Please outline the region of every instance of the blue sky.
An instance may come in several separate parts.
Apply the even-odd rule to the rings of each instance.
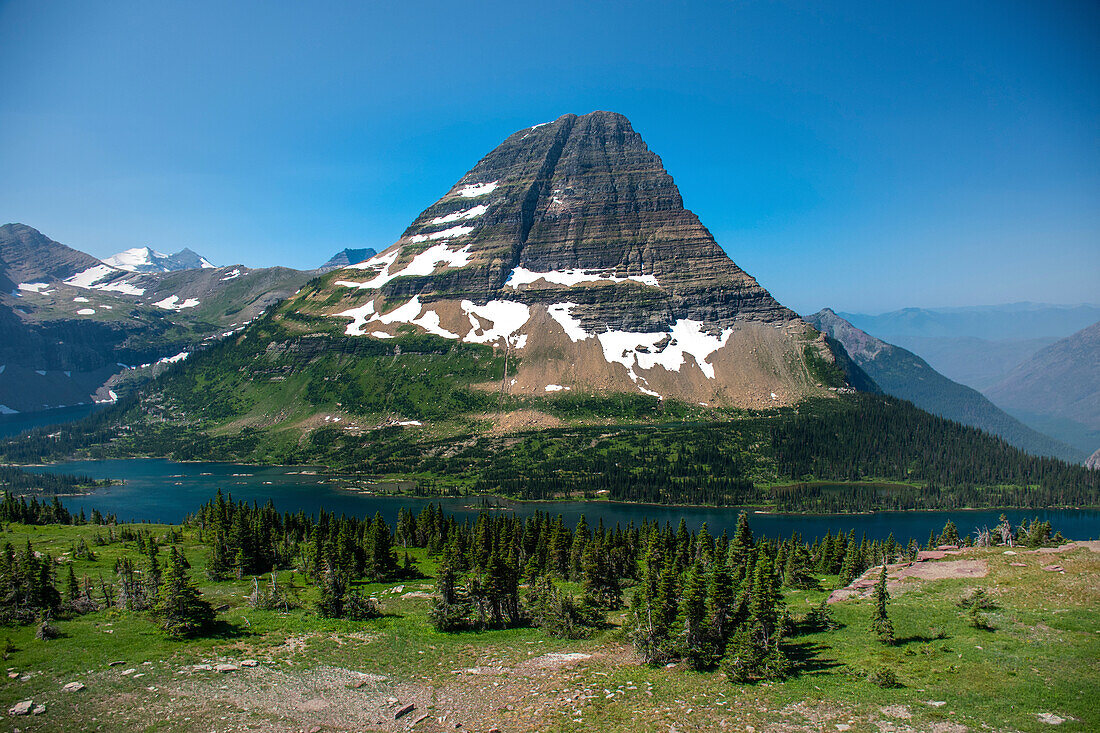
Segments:
[[[686,200],[734,260],[795,310],[882,311],[901,307],[987,304],[1026,300],[1068,303],[1100,300],[1100,6],[1092,1],[864,3],[707,2],[555,3],[42,2],[0,1],[0,220],[25,222],[57,240],[99,256],[142,244],[170,252],[188,245],[219,264],[315,266],[342,247],[388,247],[416,215],[513,130],[567,114],[607,108],[627,115],[676,180]]]

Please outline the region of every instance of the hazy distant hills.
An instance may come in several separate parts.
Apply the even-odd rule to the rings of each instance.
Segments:
[[[1028,427],[999,408],[976,390],[948,379],[915,354],[903,348],[892,345],[857,328],[828,308],[806,318],[813,325],[841,343],[852,358],[887,394],[911,401],[920,408],[949,419],[983,429],[1035,455],[1049,455],[1076,462],[1082,461],[1087,453],[1059,442]]]
[[[948,308],[908,308],[877,315],[841,312],[837,314],[859,329],[918,354],[940,373],[963,384],[982,390],[1000,381],[1016,366],[1055,341],[1071,334],[1100,319],[1100,304],[1058,305],[1025,302],[1003,305]]]
[[[987,395],[995,402],[1031,424],[1046,426],[1048,432],[1086,450],[1100,448],[1100,322],[1097,322],[1039,351],[1011,371],[1003,380],[986,390]]]

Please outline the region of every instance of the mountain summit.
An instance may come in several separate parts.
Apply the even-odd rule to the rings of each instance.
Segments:
[[[105,264],[118,269],[131,272],[146,273],[160,273],[173,272],[190,269],[213,269],[217,267],[187,247],[174,254],[168,255],[157,252],[148,247],[138,247],[129,249],[102,260]]]
[[[520,357],[519,369],[501,389],[515,393],[541,394],[560,390],[638,392],[699,402],[758,407],[793,403],[844,379],[825,379],[820,369],[833,367],[834,357],[824,337],[776,300],[727,256],[696,216],[685,207],[672,177],[623,115],[600,111],[581,116],[569,115],[513,133],[416,218],[394,245],[374,257],[327,276],[319,291],[303,293],[299,306],[304,310],[337,302],[323,314],[350,319],[346,334],[387,340],[410,325],[444,338],[495,345]]]

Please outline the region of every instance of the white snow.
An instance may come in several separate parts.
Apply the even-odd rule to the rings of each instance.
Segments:
[[[226,281],[234,279],[238,277],[242,274],[240,269],[235,269],[219,280]],[[206,266],[204,263],[204,267]]]
[[[461,196],[468,198],[474,198],[489,194],[499,186],[499,180],[487,183],[482,183],[466,185],[457,192]]]
[[[5,405],[0,404],[0,415],[7,415],[18,414],[18,411],[10,408]]]
[[[128,282],[122,281],[93,286],[93,288],[105,291],[119,292],[125,294],[136,296],[142,296],[145,292],[145,288],[140,288],[133,285]]]
[[[113,310],[113,306],[111,305],[102,305],[99,307],[105,308],[103,309]]]
[[[380,288],[395,278],[405,276],[423,276],[433,274],[439,265],[451,267],[462,267],[470,262],[469,245],[453,252],[446,244],[437,244],[416,255],[406,267],[396,273],[390,271],[400,252],[399,248],[352,267],[359,269],[366,265],[373,267],[384,265],[375,277],[365,282],[356,282],[343,280],[335,281],[337,285],[362,289],[375,289]]]
[[[572,389],[568,386],[564,387],[556,384],[549,384],[545,386],[545,392],[556,392],[564,390],[569,391]]]
[[[80,303],[86,303],[90,302],[89,299],[81,296],[82,297],[77,297],[73,299],[73,302]]]
[[[397,424],[400,426],[422,426],[422,422],[415,420],[407,420],[405,421],[399,421]]]
[[[723,347],[732,333],[732,329],[725,330],[719,338],[702,331],[702,322],[681,318],[668,332],[638,333],[610,330],[597,336],[604,351],[605,359],[610,363],[620,363],[626,367],[632,379],[636,382],[638,377],[633,369],[650,369],[656,366],[661,366],[670,371],[679,371],[687,354],[692,356],[705,376],[714,380],[714,368],[705,360],[713,353]],[[666,339],[670,339],[663,349],[657,351],[657,346]]]
[[[472,208],[433,218],[430,224],[437,225],[444,224],[462,220],[469,220],[483,215],[489,208],[484,205],[477,205]]]
[[[346,335],[363,335],[363,329],[367,323],[408,323],[420,326],[426,331],[445,338],[456,339],[460,336],[441,327],[439,314],[432,310],[424,310],[418,295],[389,313],[375,314],[373,300],[361,306],[336,315],[355,319],[345,330]],[[382,338],[390,338],[389,334],[382,334]],[[372,332],[373,336],[383,332]]]
[[[393,335],[387,333],[382,331],[374,331],[369,334],[377,338],[386,339],[393,338]]]
[[[118,271],[116,269],[104,264],[94,266],[76,274],[64,281],[66,284],[83,288],[91,288],[93,284]]]
[[[662,401],[664,397],[655,391],[646,388],[640,385],[637,385],[639,390],[644,393],[648,395],[656,397]]]
[[[95,310],[91,308],[82,308],[77,311],[77,315],[91,315],[95,314]]]
[[[187,359],[190,353],[185,351],[177,354],[171,357],[164,357],[159,359],[157,363],[175,363]]]
[[[179,295],[172,295],[153,304],[156,307],[167,310],[179,311],[184,309],[198,306],[200,301],[193,298],[189,298],[179,303]]]
[[[571,308],[576,307],[576,303],[568,302],[554,304],[548,307],[548,313],[565,331],[573,343],[589,338],[590,336],[581,326],[580,321],[570,315]]]
[[[144,295],[146,289],[137,287],[126,281],[101,283],[105,278],[119,276],[121,270],[102,264],[87,269],[65,280],[64,284],[85,289],[96,289],[105,291],[118,292],[129,295],[139,296]]]
[[[530,309],[527,305],[513,301],[493,300],[480,307],[469,300],[463,300],[460,305],[469,318],[473,328],[462,340],[473,343],[488,343],[503,339],[517,348],[521,347],[517,339],[511,336],[530,319]],[[487,331],[484,327],[479,319],[489,321],[492,325]]]
[[[350,317],[354,321],[346,327],[345,334],[351,336],[362,335],[362,329],[368,321],[370,316],[374,314],[374,302],[370,301],[361,306],[347,310],[337,314],[338,317]]]
[[[552,124],[552,120],[551,122],[547,122],[541,123],[534,125],[527,129],[534,129],[551,124]]]
[[[49,283],[19,283],[17,287],[20,290],[29,292],[40,293],[49,288]]]
[[[539,280],[571,287],[581,283],[603,281],[617,283],[632,281],[654,287],[661,287],[654,275],[630,275],[625,277],[603,274],[598,271],[582,269],[553,270],[546,272],[534,272],[523,267],[515,267],[504,285],[515,289],[522,285],[533,283]]]
[[[154,259],[166,259],[168,255],[154,251],[147,247],[137,247],[123,251],[102,260],[107,264],[117,268],[133,272],[140,267],[147,267],[154,264]]]
[[[447,229],[425,235],[418,234],[411,237],[411,241],[415,243],[453,238],[466,235],[473,231],[474,227],[470,226],[456,226]]]

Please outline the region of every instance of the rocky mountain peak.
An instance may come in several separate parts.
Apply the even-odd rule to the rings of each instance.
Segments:
[[[346,334],[389,339],[409,324],[439,336],[522,350],[523,366],[510,385],[521,391],[587,388],[677,395],[688,399],[760,406],[791,403],[824,386],[817,371],[803,365],[806,346],[828,362],[834,359],[828,343],[731,260],[684,202],[674,181],[625,116],[601,111],[579,116],[571,114],[515,132],[487,154],[442,197],[420,213],[393,246],[365,261],[338,270],[326,279],[325,303],[340,295],[339,309],[326,314],[352,320]]]
[[[163,273],[191,269],[214,269],[216,266],[187,247],[174,254],[168,255],[158,252],[147,246],[128,249],[104,259],[103,263],[120,270],[139,273]]]

